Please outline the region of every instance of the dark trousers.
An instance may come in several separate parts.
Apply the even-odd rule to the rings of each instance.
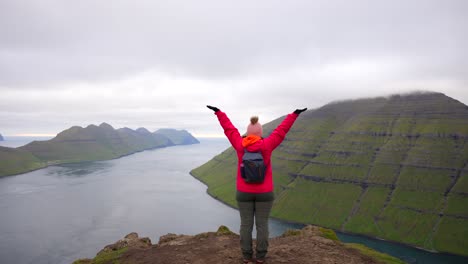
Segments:
[[[256,194],[254,193],[246,193],[237,191],[236,198],[238,205],[241,219],[240,234],[240,243],[243,256],[246,259],[251,259],[253,255],[252,242],[252,235],[254,219],[255,221],[257,233],[256,250],[256,259],[264,259],[268,250],[268,241],[269,233],[268,220],[274,199],[274,192]]]

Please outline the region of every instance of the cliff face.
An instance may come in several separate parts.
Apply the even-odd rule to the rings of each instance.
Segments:
[[[301,223],[314,224],[339,230],[392,240],[432,250],[468,255],[468,172],[468,106],[440,93],[425,93],[330,103],[318,109],[305,112],[298,119],[282,144],[275,150],[272,159],[276,199],[272,212],[273,217]],[[236,207],[234,185],[237,159],[233,150],[229,148],[191,173],[209,186],[208,193]],[[265,125],[264,130],[267,136],[282,118]]]
[[[0,141],[3,141],[4,139],[2,135],[0,133]]]
[[[132,233],[122,239],[100,251],[94,259],[83,259],[75,261],[74,264],[108,263],[157,264],[215,263],[232,264],[242,263],[239,241],[239,236],[223,226],[216,232],[203,233],[193,236],[169,234],[161,237],[158,244],[152,245],[148,238],[139,238],[136,233]],[[267,263],[345,263],[349,264],[376,263],[387,263],[404,264],[400,260],[355,244],[345,244],[338,241],[333,231],[312,226],[308,226],[301,230],[291,230],[279,237],[270,239],[269,253],[266,259]]]

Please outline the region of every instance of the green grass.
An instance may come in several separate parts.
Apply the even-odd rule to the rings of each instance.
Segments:
[[[391,199],[390,205],[412,208],[420,210],[427,211],[438,212],[442,208],[443,204],[443,192],[432,192],[420,191],[406,190],[402,187],[398,187],[393,194],[392,201]]]
[[[359,132],[354,132],[357,134],[351,134],[344,131],[339,132],[341,133],[334,134],[329,138],[327,146],[332,146],[336,148],[333,150],[357,150],[366,151],[373,150],[374,146],[378,146],[384,143],[388,138],[383,136],[370,136],[367,134],[359,134]]]
[[[280,172],[275,172],[273,177],[274,179],[274,188],[275,196],[277,196],[281,194],[284,190],[288,188],[289,183],[293,180],[293,178]]]
[[[415,189],[419,191],[436,191],[441,193],[445,192],[448,187],[452,181],[450,176],[454,173],[450,170],[444,169],[420,168],[409,166],[405,166],[401,171],[399,179],[397,183],[398,186],[403,186],[409,189]]]
[[[216,232],[216,235],[220,236],[227,235],[234,235],[234,233],[227,227],[223,225],[221,226],[220,226]]]
[[[350,165],[355,164],[359,164],[363,166],[368,165],[370,162],[372,157],[372,153],[354,152],[335,151],[325,150],[321,150],[318,154],[314,161],[326,163],[343,164],[348,164]]]
[[[468,191],[468,171],[466,171],[461,173],[460,177],[454,187],[453,186],[453,191],[456,192],[463,192],[467,193]]]
[[[399,165],[390,165],[386,164],[374,163],[374,165],[371,169],[369,173],[369,177],[367,178],[367,182],[374,183],[387,184],[391,184],[394,180],[397,175],[399,169]]]
[[[414,118],[404,117],[402,118],[398,118],[393,125],[391,132],[394,134],[409,134],[412,132],[413,128],[415,125],[415,120]]]
[[[462,164],[458,157],[459,152],[457,148],[455,148],[456,144],[455,140],[448,138],[438,138],[422,137],[415,141],[415,146],[410,149],[408,153],[408,156],[405,162],[406,163],[422,166],[435,167],[440,167],[449,168],[460,167]]]
[[[355,249],[357,250],[362,254],[370,257],[379,262],[387,264],[404,264],[407,263],[397,258],[384,253],[379,252],[365,246],[361,244],[351,243],[345,243],[344,245],[349,248]]]
[[[327,179],[355,180],[360,181],[364,179],[367,174],[368,168],[366,167],[361,167],[348,165],[338,164],[315,164],[313,163],[308,165],[299,173],[303,175],[315,176]]]
[[[333,230],[321,227],[319,229],[321,233],[321,237],[322,236],[328,239],[335,241],[339,241],[339,240],[336,234]]]
[[[369,187],[363,196],[359,205],[359,209],[357,211],[348,221],[344,227],[344,231],[352,231],[352,232],[381,237],[385,235],[383,234],[379,228],[374,219],[376,217],[379,215],[380,211],[384,204],[390,189],[381,187]]]
[[[22,173],[33,170],[45,167],[47,165],[35,156],[29,152],[17,149],[4,147],[0,147],[0,177],[10,175]]]
[[[103,252],[99,254],[93,259],[92,260],[88,259],[80,259],[73,262],[73,264],[117,264],[121,263],[120,259],[125,252],[128,251],[128,247],[125,247],[120,249],[111,251]]]
[[[452,215],[468,217],[468,197],[464,195],[454,194],[450,194],[448,197],[448,202],[446,210],[445,208],[445,213],[448,214]]]
[[[296,172],[295,173],[299,172],[306,162],[302,161],[286,160],[287,158],[290,159],[290,155],[283,155],[284,158],[282,159],[277,158],[278,155],[273,155],[272,160],[272,166],[274,170],[274,171],[281,170],[287,171],[292,173]],[[274,154],[279,154],[279,152],[278,152]],[[302,157],[300,158],[304,159],[306,158]]]
[[[112,149],[105,146],[96,141],[82,142],[75,142],[35,142],[22,147],[22,149],[30,152],[44,161],[58,163],[68,163],[84,161],[88,161],[112,159],[131,152],[131,150],[124,152],[116,152]]]
[[[463,123],[455,119],[420,119],[420,124],[415,131],[421,134],[429,134],[442,135],[446,135],[454,133],[463,134],[468,134],[468,127]]]
[[[123,248],[114,251],[104,252],[98,255],[94,258],[92,263],[95,264],[105,264],[109,263],[116,264],[120,263],[119,258],[129,249],[127,248]]]
[[[305,151],[305,150],[295,146],[290,145],[289,143],[286,147],[283,143],[273,152],[272,157],[274,159],[278,159],[276,158],[281,157],[283,159],[293,160],[300,161],[306,161],[309,159],[305,156],[301,154]],[[276,165],[280,165],[282,164],[278,164]]]
[[[448,252],[468,256],[467,250],[468,246],[468,240],[467,242],[468,232],[468,225],[466,224],[466,220],[449,217],[443,217],[434,238],[434,245],[436,250],[443,252]]]
[[[384,211],[377,223],[382,231],[384,235],[383,237],[390,240],[397,241],[417,246],[424,247],[428,249],[432,249],[432,241],[428,240],[438,219],[438,216],[434,214],[426,214],[404,209],[388,206]]]
[[[396,136],[389,137],[387,141],[380,146],[379,145],[379,150],[376,156],[375,161],[377,163],[397,165],[397,166],[404,162],[407,153],[409,149],[411,149],[414,140],[408,138],[400,135],[394,135]]]
[[[360,188],[350,184],[342,184],[320,183],[312,182],[298,178],[291,184],[290,188],[286,190],[276,199],[272,210],[271,215],[275,217],[297,222],[309,223],[331,228],[338,229],[349,213],[355,201],[358,197],[360,193]]]

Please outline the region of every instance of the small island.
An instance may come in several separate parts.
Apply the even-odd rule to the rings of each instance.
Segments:
[[[5,176],[19,174],[52,165],[90,161],[108,160],[132,154],[138,152],[151,149],[180,145],[196,144],[200,142],[186,130],[166,129],[158,130],[154,132],[150,132],[145,128],[139,128],[135,130],[128,128],[115,129],[107,123],[103,123],[98,126],[92,125],[85,127],[74,126],[61,132],[55,137],[46,141],[34,141],[24,146],[16,148],[0,147],[0,177]]]

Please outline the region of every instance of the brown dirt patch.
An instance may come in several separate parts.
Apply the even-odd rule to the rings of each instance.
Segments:
[[[140,247],[130,247],[119,259],[119,263],[126,264],[197,264],[216,263],[235,264],[242,263],[242,257],[240,250],[239,238],[238,234],[210,232],[192,236],[170,234],[161,237],[159,243],[146,248]],[[320,263],[324,264],[333,263],[362,264],[378,263],[370,257],[363,255],[356,250],[345,247],[341,242],[332,240],[322,237],[316,227],[308,226],[293,235],[278,237],[270,239],[270,244],[269,251],[265,263]]]

